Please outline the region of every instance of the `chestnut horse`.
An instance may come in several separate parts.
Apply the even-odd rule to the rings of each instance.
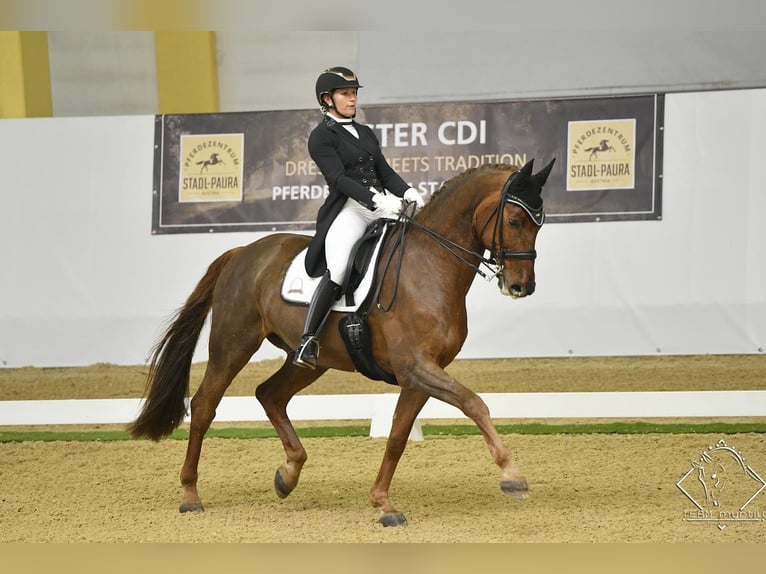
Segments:
[[[430,396],[457,407],[478,426],[501,473],[501,490],[518,500],[528,496],[527,483],[493,425],[486,405],[479,396],[448,375],[443,369],[456,357],[467,336],[466,295],[476,273],[488,267],[490,281],[496,276],[501,293],[518,299],[534,293],[535,240],[543,220],[541,191],[554,161],[534,175],[532,160],[521,169],[507,165],[486,165],[469,169],[446,182],[415,217],[401,216],[399,225],[406,225],[404,247],[395,255],[391,244],[383,248],[376,272],[380,283],[379,298],[391,306],[371,306],[368,318],[374,359],[382,369],[396,378],[400,392],[380,469],[369,494],[372,506],[380,511],[379,523],[389,527],[408,524],[389,498],[389,487],[416,417]],[[356,370],[337,327],[343,313],[332,312],[320,337],[321,353],[315,371],[293,365],[293,354],[302,332],[307,307],[282,300],[279,289],[289,264],[310,240],[305,235],[277,233],[223,253],[211,265],[152,351],[143,410],[129,428],[131,436],[157,440],[172,433],[185,419],[192,356],[206,317],[212,311],[208,361],[202,382],[191,401],[191,421],[186,457],[179,477],[184,490],[180,512],[204,510],[197,489],[199,458],[204,437],[227,387],[266,339],[288,354],[282,367],[256,388],[255,394],[283,444],[287,460],[276,470],[274,485],[278,497],[287,497],[297,485],[307,454],[287,414],[288,401],[329,369]],[[387,261],[396,263],[384,272]]]

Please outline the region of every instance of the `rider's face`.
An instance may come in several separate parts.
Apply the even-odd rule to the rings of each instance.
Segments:
[[[341,88],[334,91],[332,95],[332,99],[336,110],[345,117],[354,117],[356,113],[356,105],[358,88]]]

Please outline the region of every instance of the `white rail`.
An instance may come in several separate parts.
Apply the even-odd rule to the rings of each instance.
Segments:
[[[766,417],[766,390],[744,391],[590,392],[538,393],[480,393],[494,419],[597,418],[720,417]],[[60,400],[0,401],[0,426],[91,424],[127,423],[135,419],[143,403],[140,399],[68,399]],[[293,398],[287,412],[293,420],[371,420],[370,436],[377,437],[388,435],[398,393],[382,394],[314,395],[299,395]],[[255,397],[224,397],[217,410],[216,421],[228,422],[269,420]],[[458,409],[436,400],[428,400],[410,438],[421,439],[420,421],[430,419],[460,419],[466,417]]]

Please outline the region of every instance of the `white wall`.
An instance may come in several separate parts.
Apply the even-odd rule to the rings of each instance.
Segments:
[[[477,279],[469,294],[469,337],[460,357],[739,353],[760,353],[766,346],[766,231],[762,221],[766,208],[763,160],[766,155],[766,90],[671,94],[666,98],[663,221],[557,224],[544,226],[538,239],[537,292],[529,299],[514,301],[501,296],[494,285]],[[253,233],[151,236],[153,116],[7,120],[0,121],[0,331],[0,364],[8,367],[85,365],[100,362],[143,364],[168,315],[183,302],[210,262],[223,251],[261,236]],[[255,358],[279,357],[282,353],[267,345]],[[203,339],[194,360],[205,360],[206,347]]]
[[[159,108],[154,38],[153,32],[87,31],[81,29],[74,31],[52,31],[48,33],[51,87],[54,117],[104,115],[147,114],[157,113]]]
[[[509,0],[489,0],[497,4],[491,29],[475,20],[476,26],[458,33],[438,26],[427,3],[408,6],[391,30],[327,31],[300,27],[273,31],[232,27],[216,32],[220,106],[222,112],[263,110],[306,109],[314,106],[314,80],[323,69],[333,65],[346,65],[358,72],[364,86],[362,103],[373,104],[561,97],[764,87],[766,83],[766,68],[763,64],[766,36],[761,29],[766,18],[766,2],[747,0],[737,7],[711,0],[675,0],[672,7],[662,2],[655,20],[646,1],[622,7],[620,19],[601,25],[591,18],[580,2],[565,4],[540,19],[540,7],[531,3],[511,7]],[[48,33],[54,117],[159,113],[153,33],[133,31],[91,31],[78,26],[70,30],[58,28]],[[263,3],[251,3],[235,16],[245,22],[263,21]],[[412,28],[418,10],[426,11],[429,26]],[[642,30],[636,16],[652,19],[659,29]],[[539,28],[558,17],[566,24],[550,31]],[[522,26],[503,18],[503,11],[512,11],[514,19],[527,17]],[[608,11],[616,6],[604,5],[594,13],[609,21]],[[694,28],[693,17],[710,19],[709,25]],[[585,19],[585,30],[567,24]],[[369,25],[369,13],[355,13]],[[342,15],[329,11],[335,24]]]
[[[737,29],[665,30],[622,29],[611,24],[587,30],[565,27],[552,31],[541,31],[533,26],[515,25],[506,33],[490,33],[479,28],[454,35],[444,31],[412,33],[408,30],[359,33],[359,76],[365,86],[364,101],[386,104],[397,103],[567,97],[598,94],[604,95],[763,87],[766,83],[766,70],[762,56],[766,48],[766,34],[762,31]],[[567,3],[570,10],[579,11],[578,2]],[[759,11],[766,14],[766,4],[761,3]],[[633,5],[642,9],[645,3]]]
[[[330,66],[341,65],[357,70],[357,32],[264,31],[232,32],[216,32],[216,43],[218,55],[218,73],[221,111],[262,111],[292,109],[308,109],[315,106],[314,83],[319,73]]]

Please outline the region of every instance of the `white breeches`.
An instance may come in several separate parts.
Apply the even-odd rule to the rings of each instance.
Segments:
[[[370,211],[352,198],[348,198],[341,211],[331,225],[325,239],[325,256],[331,280],[341,286],[345,278],[346,271],[351,252],[355,244],[363,235],[369,224],[383,215],[380,210]]]

